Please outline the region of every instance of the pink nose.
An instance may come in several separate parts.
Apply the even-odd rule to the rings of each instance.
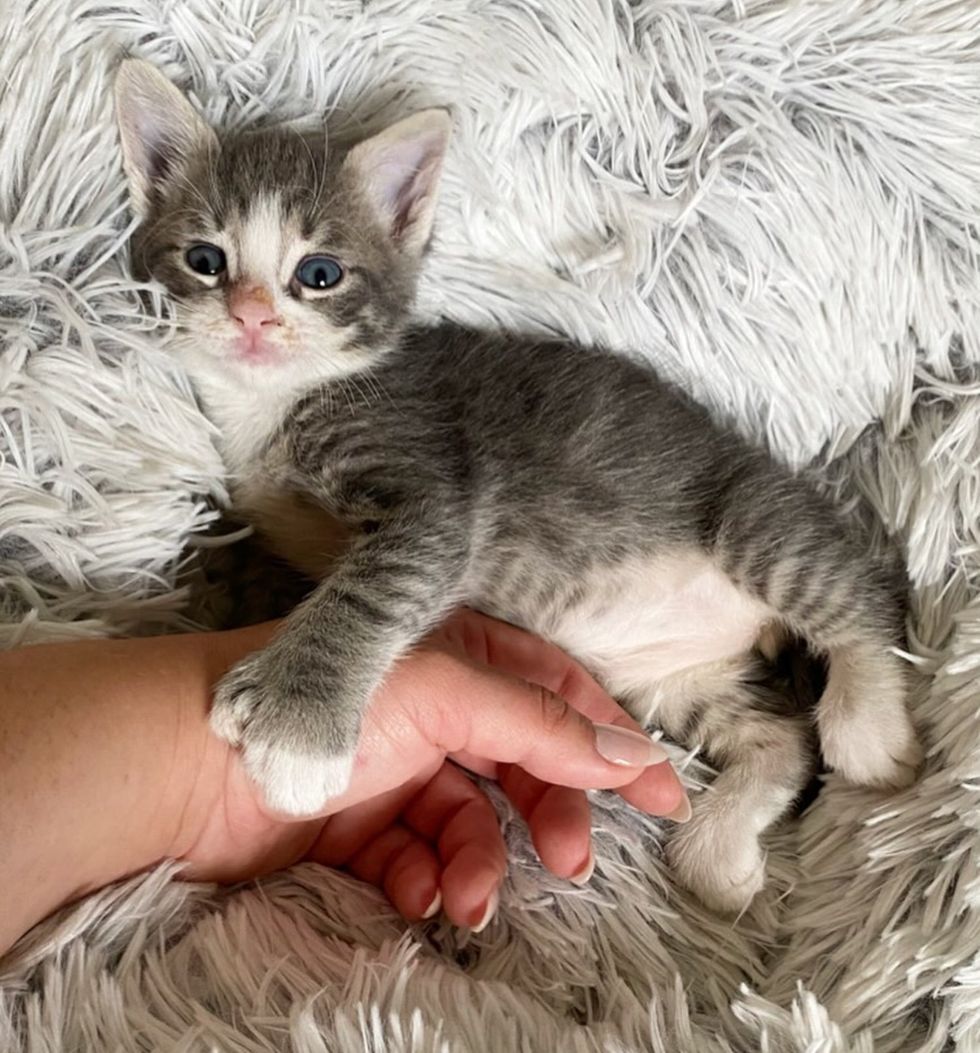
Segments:
[[[273,307],[271,297],[266,289],[257,287],[234,293],[229,301],[228,308],[230,316],[247,332],[256,332],[267,326],[279,326],[280,320]]]

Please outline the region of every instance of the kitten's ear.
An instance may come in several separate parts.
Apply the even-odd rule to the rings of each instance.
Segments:
[[[405,251],[418,255],[424,250],[431,232],[442,165],[451,130],[452,121],[449,113],[441,108],[422,111],[402,120],[353,148],[343,164],[367,196],[396,243]]]
[[[134,210],[142,218],[149,211],[154,188],[176,173],[191,155],[217,147],[216,134],[200,117],[180,91],[159,71],[149,63],[138,60],[126,60],[120,66],[115,79],[116,110],[122,145],[125,171],[129,177]]]

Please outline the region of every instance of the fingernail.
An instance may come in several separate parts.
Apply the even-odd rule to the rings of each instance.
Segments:
[[[668,761],[668,753],[659,743],[643,734],[609,724],[595,724],[596,748],[599,754],[610,763],[628,767],[644,767]]]
[[[584,886],[590,881],[595,867],[595,860],[592,847],[590,847],[587,860],[582,868],[568,878],[570,882],[578,886]]]
[[[686,793],[672,812],[664,817],[678,823],[687,823],[690,819],[692,815],[692,807]]]
[[[427,909],[423,913],[421,917],[424,920],[430,919],[438,913],[442,905],[442,900],[441,891],[437,889],[434,897]]]
[[[493,918],[498,908],[499,902],[499,892],[495,890],[490,896],[487,902],[482,918],[476,925],[472,926],[472,933],[478,933],[482,932]]]

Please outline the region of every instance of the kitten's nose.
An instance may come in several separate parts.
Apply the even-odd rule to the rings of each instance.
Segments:
[[[233,292],[229,299],[228,310],[231,317],[246,331],[259,331],[266,326],[277,326],[281,323],[273,305],[272,298],[267,289],[259,286]]]

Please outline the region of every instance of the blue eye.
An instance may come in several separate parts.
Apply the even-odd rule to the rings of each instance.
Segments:
[[[199,274],[207,276],[215,276],[223,272],[226,268],[226,259],[222,250],[211,244],[203,243],[191,247],[186,254],[186,260],[191,269]]]
[[[343,277],[343,269],[337,261],[328,256],[316,255],[307,257],[301,261],[295,272],[296,278],[301,285],[314,290],[325,290],[337,285]]]

